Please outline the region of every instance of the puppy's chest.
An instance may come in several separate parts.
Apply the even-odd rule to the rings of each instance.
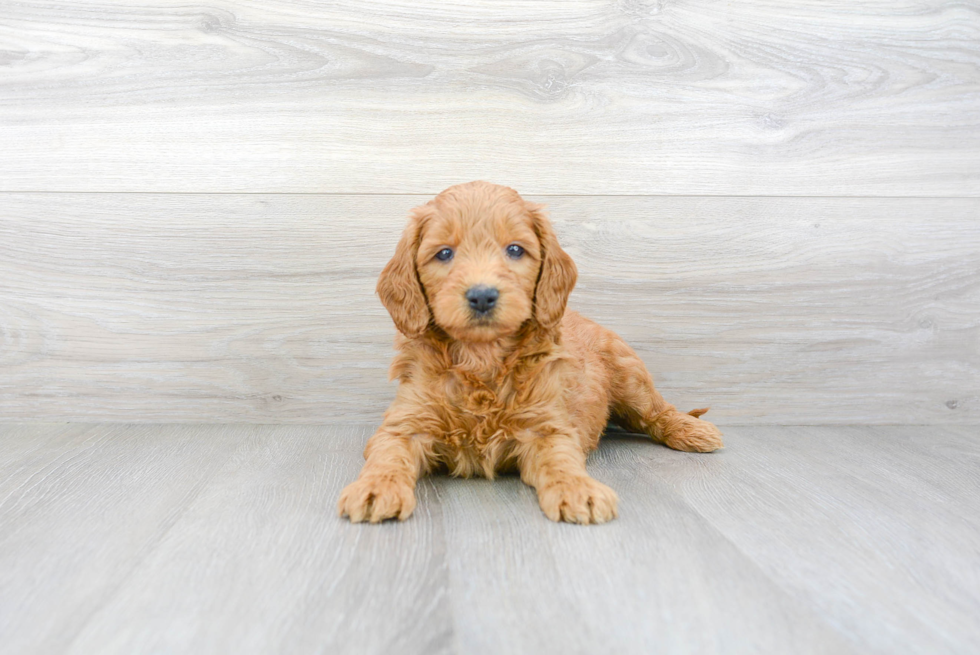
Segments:
[[[514,434],[523,428],[515,418],[515,407],[519,400],[512,381],[506,380],[497,384],[475,384],[457,377],[450,377],[445,384],[445,408],[448,414],[447,429],[443,437],[444,459],[454,474],[466,476],[476,474],[491,475],[495,471],[510,467]]]

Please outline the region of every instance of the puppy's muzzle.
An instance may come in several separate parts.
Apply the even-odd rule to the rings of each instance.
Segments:
[[[498,289],[484,285],[477,285],[469,288],[466,292],[465,296],[473,313],[480,318],[486,317],[495,307],[499,297],[499,293]]]

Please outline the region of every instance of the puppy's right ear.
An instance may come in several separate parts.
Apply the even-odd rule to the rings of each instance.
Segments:
[[[542,260],[534,298],[534,314],[539,324],[546,328],[552,328],[560,322],[564,314],[569,296],[575,285],[577,278],[577,269],[573,260],[561,247],[553,229],[543,210],[544,206],[531,203],[525,203],[540,243]]]
[[[423,223],[433,213],[430,207],[424,205],[412,210],[409,221],[398,244],[394,255],[380,275],[376,289],[381,301],[391,316],[398,330],[407,337],[417,337],[424,332],[430,321],[430,314],[425,296],[417,274],[416,261]]]

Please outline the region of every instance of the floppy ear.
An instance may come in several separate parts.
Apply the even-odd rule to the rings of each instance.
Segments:
[[[568,298],[577,281],[577,268],[570,256],[561,248],[550,223],[543,211],[544,206],[526,202],[527,209],[531,218],[541,246],[541,266],[535,291],[534,304],[535,319],[542,327],[551,328],[558,324],[564,314]]]
[[[423,206],[412,210],[409,221],[396,248],[395,253],[380,275],[376,289],[381,301],[391,316],[397,329],[407,337],[417,337],[424,332],[430,321],[430,314],[425,296],[416,271],[416,258],[420,241],[421,223],[431,212],[430,208]]]

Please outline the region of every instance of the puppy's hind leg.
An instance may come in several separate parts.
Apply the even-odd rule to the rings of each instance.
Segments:
[[[647,434],[672,449],[691,452],[710,452],[723,447],[721,433],[715,425],[699,418],[709,409],[696,409],[684,414],[665,401],[654,385],[652,377],[639,356],[617,335],[611,342],[605,357],[611,373],[612,411],[616,422],[631,430]]]

